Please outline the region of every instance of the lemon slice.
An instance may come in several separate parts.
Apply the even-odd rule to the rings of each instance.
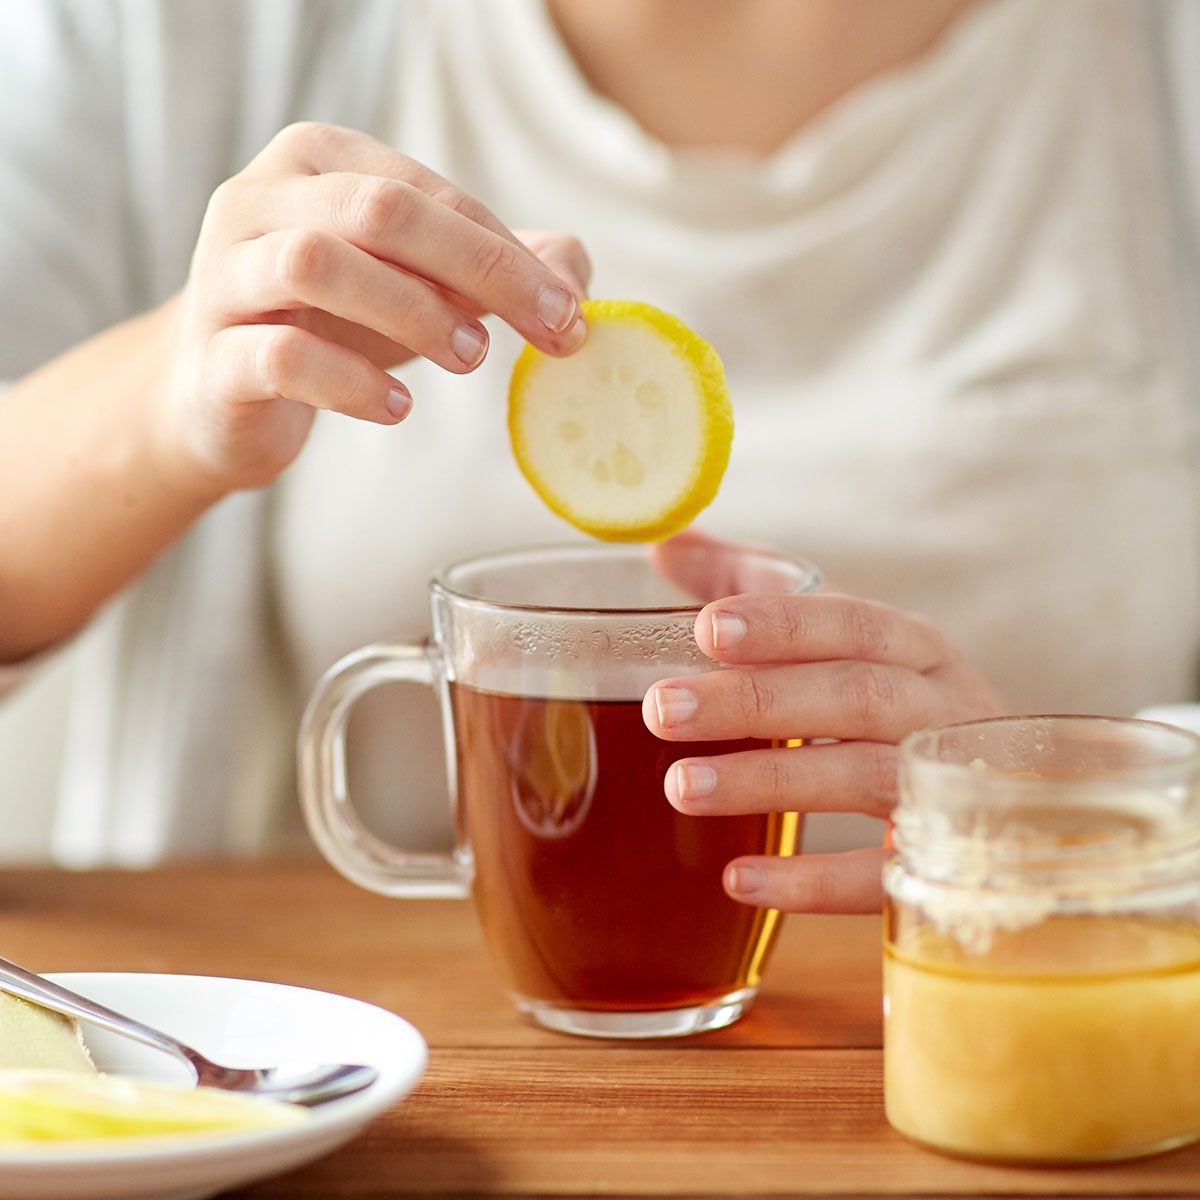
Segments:
[[[258,1129],[294,1124],[305,1119],[308,1113],[298,1106],[248,1097],[209,1088],[194,1088],[100,1074],[87,1075],[62,1069],[0,1069],[0,1138],[26,1140],[88,1139]]]
[[[515,364],[509,389],[508,422],[514,456],[522,472],[550,510],[591,535],[607,541],[659,541],[685,527],[715,497],[729,458],[733,432],[732,410],[721,361],[710,345],[676,318],[645,303],[621,300],[590,300],[581,305],[589,333],[583,346],[567,358],[555,358],[527,345]]]

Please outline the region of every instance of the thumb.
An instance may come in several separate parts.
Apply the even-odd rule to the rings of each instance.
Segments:
[[[591,261],[579,239],[567,234],[544,231],[522,231],[517,236],[542,262],[559,276],[575,293],[580,299],[586,298],[592,272]]]

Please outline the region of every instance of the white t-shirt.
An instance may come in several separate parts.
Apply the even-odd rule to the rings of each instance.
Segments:
[[[131,102],[108,65],[93,63],[118,96],[131,157],[108,168],[117,196],[139,196],[159,295],[179,285],[203,198],[270,124],[306,114],[362,125],[455,180],[515,228],[560,228],[581,235],[596,265],[593,294],[642,298],[673,311],[711,340],[724,358],[735,402],[735,447],[723,488],[698,525],[716,534],[788,547],[820,563],[831,585],[926,613],[979,664],[1016,709],[1121,713],[1193,695],[1200,636],[1200,559],[1194,426],[1180,355],[1169,199],[1159,186],[1160,116],[1139,6],[1126,0],[992,0],[969,11],[922,60],[853,90],[767,159],[667,150],[587,86],[536,0],[439,0],[351,5],[338,43],[332,4],[256,5],[243,25],[225,5],[117,4],[156,99]],[[295,827],[289,752],[300,704],[323,669],[364,642],[418,638],[428,627],[424,581],[435,567],[480,550],[572,537],[519,478],[506,445],[503,394],[517,339],[493,321],[490,359],[472,376],[452,379],[421,363],[400,371],[417,398],[413,416],[393,431],[322,414],[302,457],[268,496],[233,498],[102,617],[84,642],[54,850],[64,862],[149,861],[166,852],[267,846]],[[434,838],[446,825],[438,785],[441,757],[427,695],[376,696],[354,724],[355,786],[383,824],[394,809],[412,837]],[[198,93],[186,70],[235,63],[235,86]],[[85,279],[100,278],[114,248],[101,245]],[[160,207],[186,193],[186,221]],[[237,97],[249,100],[255,120],[238,123]],[[156,13],[158,40],[134,21]],[[271,45],[270,70],[249,69]]]

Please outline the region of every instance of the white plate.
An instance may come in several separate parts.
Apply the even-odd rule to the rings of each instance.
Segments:
[[[66,986],[172,1034],[211,1057],[232,1066],[259,1066],[298,1061],[364,1063],[378,1068],[380,1078],[364,1091],[312,1108],[306,1121],[278,1129],[151,1139],[42,1144],[0,1149],[0,1198],[16,1200],[195,1200],[297,1167],[339,1147],[414,1088],[424,1069],[428,1052],[423,1038],[408,1022],[384,1009],[346,997],[291,986],[226,978],[173,975],[80,973],[51,975]],[[151,1078],[183,1080],[186,1072],[165,1054],[84,1025],[84,1037],[101,1071]]]

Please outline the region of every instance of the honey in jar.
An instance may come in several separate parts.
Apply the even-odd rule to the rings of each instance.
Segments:
[[[895,856],[886,868],[885,1005],[885,1100],[888,1119],[900,1132],[927,1146],[967,1157],[1032,1162],[1086,1162],[1156,1153],[1200,1136],[1200,739],[1163,725],[1101,718],[1005,718],[920,733],[903,746]]]

